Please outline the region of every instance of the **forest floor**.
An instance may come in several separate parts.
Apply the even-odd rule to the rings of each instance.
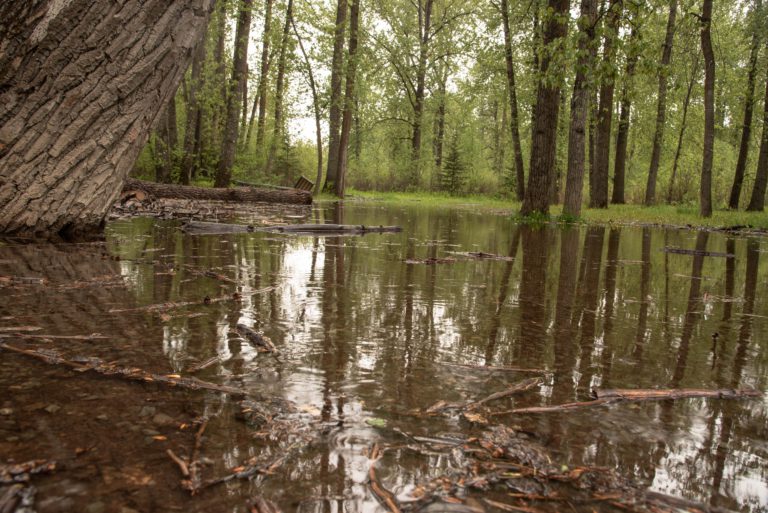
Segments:
[[[655,226],[763,232],[768,230],[768,212],[748,212],[719,209],[714,212],[711,218],[700,218],[697,205],[658,205],[651,207],[639,205],[612,205],[607,209],[591,209],[585,208],[579,222],[591,224],[640,225],[651,225]],[[347,195],[347,200],[356,201],[379,201],[388,203],[409,205],[420,204],[426,206],[459,208],[464,207],[489,211],[499,211],[517,214],[521,204],[515,200],[485,196],[452,196],[445,194],[427,193],[379,192],[353,191]],[[553,220],[558,220],[561,213],[561,205],[553,205],[550,212]]]

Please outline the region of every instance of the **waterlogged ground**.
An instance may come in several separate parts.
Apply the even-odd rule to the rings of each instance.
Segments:
[[[79,363],[138,368],[161,376],[187,376],[247,391],[250,403],[228,394],[95,375],[7,350],[0,351],[0,464],[38,459],[57,462],[55,471],[32,476],[26,489],[39,512],[249,511],[258,497],[285,511],[332,513],[388,511],[387,490],[403,509],[425,506],[412,500],[431,494],[444,499],[425,507],[430,513],[500,511],[498,503],[534,511],[631,511],[616,490],[646,488],[731,510],[756,512],[768,509],[768,403],[765,395],[768,366],[768,239],[715,233],[639,228],[519,226],[505,216],[460,209],[384,207],[375,203],[325,204],[310,209],[287,209],[281,221],[403,226],[403,233],[325,238],[257,233],[198,236],[183,235],[177,222],[139,218],[111,222],[104,245],[0,245],[0,343]],[[614,404],[547,413],[500,413],[511,409],[591,400],[593,388],[752,388],[764,393],[753,400],[691,399]],[[502,424],[524,438],[525,465],[511,465],[497,482],[478,482],[488,469],[488,433],[500,434]],[[557,485],[526,477],[525,469],[545,466],[572,477],[575,469],[598,467],[616,471],[603,487],[574,482]],[[184,462],[194,461],[200,483],[259,467],[252,480],[235,479],[201,489],[193,496],[182,487],[182,468],[171,460],[168,450]],[[438,402],[468,403],[536,376],[544,382],[527,391],[468,409],[427,410]],[[266,353],[234,329],[240,322],[269,336],[281,354]],[[665,247],[732,253],[734,258],[665,253]],[[504,258],[469,258],[465,252],[483,252]],[[481,369],[484,365],[523,368],[519,371]],[[383,455],[374,463],[370,458],[374,444]],[[258,217],[245,215],[239,221],[256,224]],[[266,513],[271,505],[262,501],[256,511]],[[531,500],[536,494],[560,500]]]

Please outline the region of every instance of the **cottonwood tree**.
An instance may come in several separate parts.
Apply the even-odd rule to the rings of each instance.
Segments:
[[[700,216],[705,217],[712,217],[712,200],[711,196],[712,182],[712,166],[714,155],[715,119],[714,97],[715,93],[715,58],[711,38],[712,10],[713,0],[703,0],[701,19],[701,44],[704,61],[705,78],[704,83],[704,106],[705,114],[703,154],[700,187]]]
[[[67,2],[42,0],[35,2],[2,2],[0,8],[4,29],[0,35],[0,211],[0,233],[63,238],[100,232],[108,209],[120,193],[123,182],[158,118],[180,83],[196,46],[204,34],[214,0],[127,0],[121,3],[74,0]]]

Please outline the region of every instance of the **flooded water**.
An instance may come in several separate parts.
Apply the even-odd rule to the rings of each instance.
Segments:
[[[375,443],[384,453],[376,465],[376,479],[403,507],[441,479],[449,499],[429,511],[501,511],[484,497],[535,511],[619,511],[610,501],[578,502],[561,490],[558,501],[512,499],[512,481],[473,487],[458,478],[470,467],[452,440],[467,441],[500,424],[524,434],[559,468],[606,467],[642,487],[733,510],[755,512],[768,509],[768,403],[765,396],[768,365],[767,239],[758,237],[650,228],[519,226],[505,214],[481,213],[472,208],[387,207],[372,203],[323,204],[285,212],[284,221],[403,226],[403,233],[328,237],[258,233],[190,236],[180,232],[178,222],[140,218],[111,222],[104,245],[0,245],[0,343],[87,365],[97,360],[165,376],[187,376],[247,391],[250,403],[217,391],[199,391],[94,375],[6,350],[0,351],[0,463],[55,459],[56,471],[31,477],[38,512],[248,511],[258,495],[285,511],[331,513],[391,510],[371,484],[369,452]],[[511,409],[590,401],[593,389],[756,388],[761,396],[742,400],[696,398],[645,402],[624,402],[545,413],[502,413]],[[262,469],[253,479],[212,484],[191,497],[168,450],[185,462],[196,460],[203,483],[258,463]],[[533,376],[544,381],[529,391],[485,403],[474,415],[454,409],[426,414],[436,402],[471,403]],[[238,322],[270,336],[280,355],[265,352],[235,329]],[[736,258],[670,253],[664,247],[734,254]],[[472,258],[467,252],[484,252],[498,258]],[[545,485],[521,493],[546,495]],[[418,446],[425,436],[444,443]],[[451,509],[459,499],[470,509]]]

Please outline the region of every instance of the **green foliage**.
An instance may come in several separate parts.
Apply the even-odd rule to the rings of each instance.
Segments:
[[[440,174],[440,179],[441,189],[447,191],[452,195],[456,195],[460,193],[466,180],[466,169],[461,160],[461,156],[459,152],[458,139],[455,134],[451,141],[449,153],[445,161]]]

